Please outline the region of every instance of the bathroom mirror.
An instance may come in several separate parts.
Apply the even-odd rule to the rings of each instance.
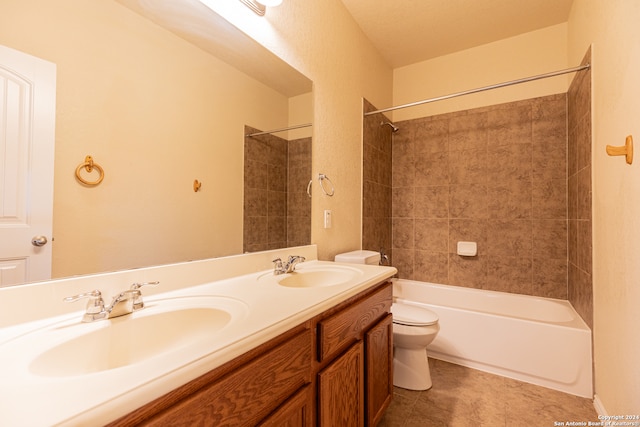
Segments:
[[[57,75],[52,278],[119,270],[243,253],[243,196],[245,125],[262,130],[278,129],[312,120],[312,82],[198,1],[94,0],[88,2],[73,0],[13,0],[4,5],[0,25],[0,44],[57,64]],[[73,173],[89,154],[104,170],[104,180],[97,186],[82,185]],[[277,135],[286,140],[311,137],[311,127]]]

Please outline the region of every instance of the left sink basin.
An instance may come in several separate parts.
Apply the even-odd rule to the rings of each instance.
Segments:
[[[155,357],[179,350],[191,345],[211,343],[220,332],[247,315],[249,307],[243,302],[232,298],[222,297],[200,296],[196,297],[181,297],[147,302],[145,309],[122,317],[90,323],[67,323],[47,328],[25,335],[12,344],[18,344],[22,341],[38,340],[43,345],[36,349],[29,365],[29,371],[37,376],[58,377],[86,375],[123,367],[147,361]]]

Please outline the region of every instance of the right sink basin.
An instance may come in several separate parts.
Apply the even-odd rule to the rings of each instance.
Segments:
[[[299,264],[294,272],[280,275],[274,275],[270,273],[261,278],[276,281],[278,285],[290,288],[307,288],[328,287],[341,285],[351,281],[363,274],[359,269],[346,266],[306,266],[303,264]]]

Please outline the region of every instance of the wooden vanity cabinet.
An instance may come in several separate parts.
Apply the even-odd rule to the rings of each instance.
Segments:
[[[390,309],[392,300],[391,282],[386,282],[374,286],[262,345],[159,398],[108,425],[111,426],[190,426],[195,425],[232,426],[301,427],[318,425],[348,427],[375,426],[390,403],[392,392],[392,361],[393,353]]]
[[[393,361],[392,318],[390,311],[392,300],[392,289],[389,283],[373,290],[355,301],[337,307],[339,312],[327,311],[318,322],[318,359],[320,366],[318,377],[318,426],[376,426],[391,401],[393,391],[392,366]]]

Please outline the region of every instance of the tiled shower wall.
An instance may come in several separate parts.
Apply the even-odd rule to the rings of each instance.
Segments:
[[[562,94],[396,123],[401,130],[394,135],[392,224],[394,263],[403,278],[446,284],[567,299],[567,187],[566,183],[567,123],[566,94]],[[478,246],[478,256],[465,257],[455,254],[458,241],[475,241]]]
[[[577,73],[568,91],[568,298],[576,310],[591,328],[593,324],[592,260],[591,183],[591,70]],[[590,51],[584,58],[583,63],[590,63]]]
[[[363,198],[362,245],[363,249],[379,251],[383,249],[387,256],[392,257],[391,236],[392,174],[392,133],[390,127],[380,125],[388,120],[382,113],[364,117],[363,130]],[[372,104],[364,100],[364,112],[376,110]]]
[[[310,244],[310,224],[311,202],[306,192],[306,187],[311,175],[311,138],[305,138],[289,141],[274,135],[267,134],[253,137],[246,137],[244,144],[244,211],[243,234],[243,252],[250,252]],[[259,132],[259,130],[246,126],[245,134]]]
[[[557,298],[568,299],[589,326],[593,325],[591,191],[591,71],[576,73],[568,93],[396,123],[400,131],[391,135],[389,127],[379,125],[387,119],[381,114],[365,116],[363,155],[363,249],[388,249],[401,278]],[[463,257],[456,254],[456,242],[469,240],[478,242],[478,257]],[[376,109],[365,100],[364,112]],[[589,52],[582,63],[591,62]],[[390,167],[388,152],[393,146]]]
[[[287,247],[306,245],[311,244],[311,199],[307,191],[307,186],[311,177],[312,166],[311,159],[311,150],[312,138],[308,137],[289,141],[288,146],[288,173],[287,196]]]

